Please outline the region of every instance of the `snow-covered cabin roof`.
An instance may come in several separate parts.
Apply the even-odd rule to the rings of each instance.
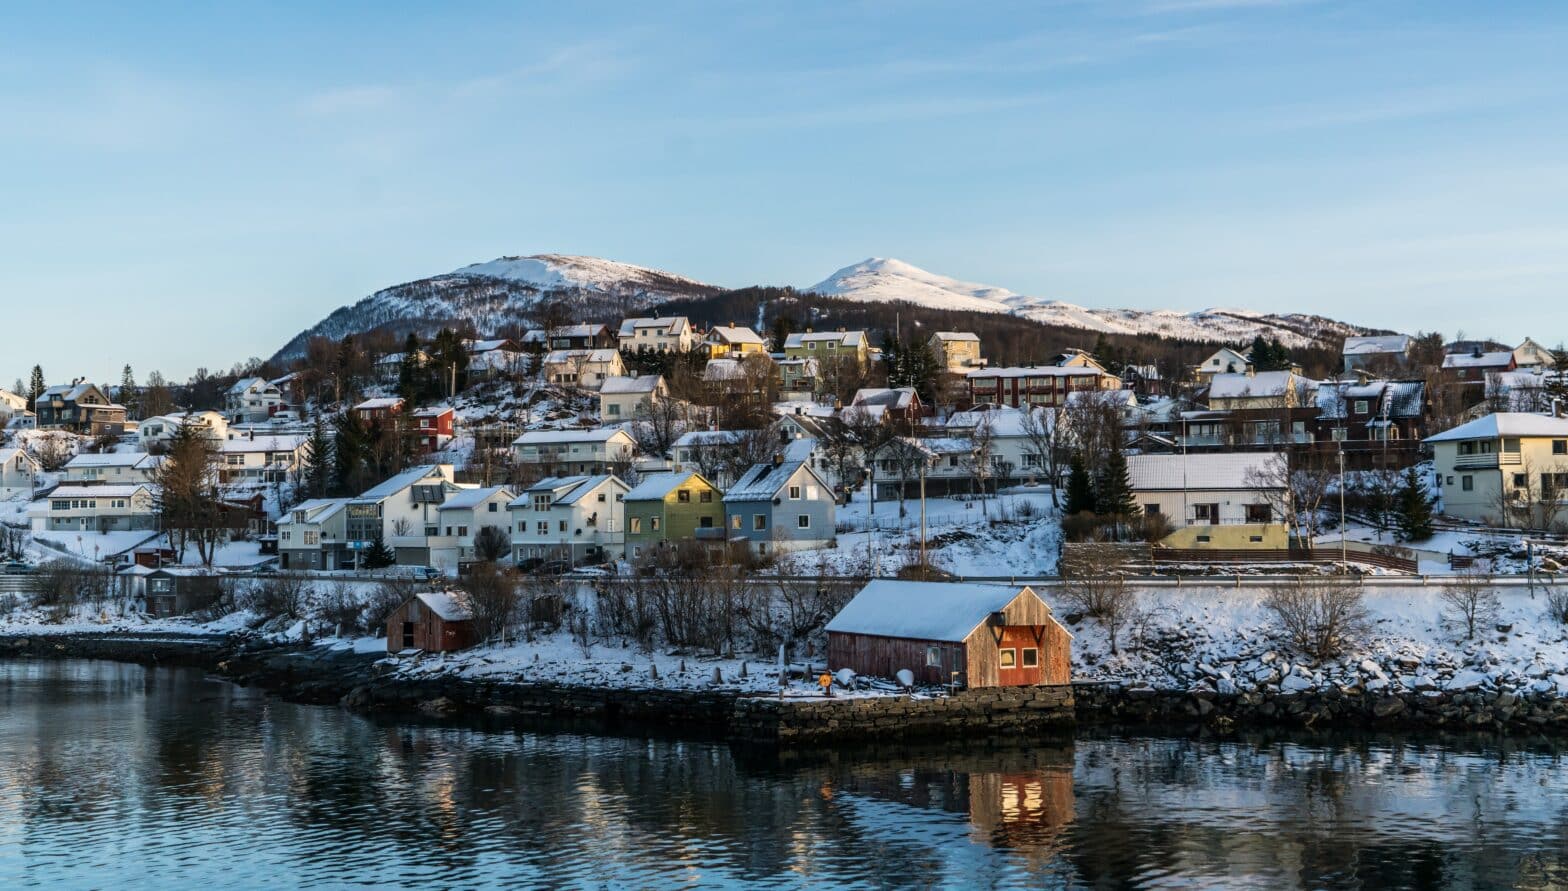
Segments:
[[[411,417],[416,418],[422,418],[426,417],[437,418],[447,414],[456,414],[453,408],[445,406],[429,406],[419,408],[411,413]]]
[[[452,494],[439,506],[437,510],[469,510],[479,506],[497,495],[504,495],[509,503],[515,495],[508,486],[490,486],[461,490]]]
[[[725,503],[771,500],[797,472],[803,468],[814,477],[822,488],[819,493],[826,490],[825,483],[811,470],[806,461],[796,460],[783,460],[779,463],[767,462],[752,465],[726,493],[723,499]]]
[[[153,467],[161,463],[162,458],[145,452],[107,452],[103,453],[81,453],[74,456],[63,466],[65,470],[79,469],[87,467],[102,468],[110,467],[143,468]]]
[[[835,413],[834,405],[807,400],[787,400],[773,403],[773,411],[777,414],[783,416],[810,417],[823,420],[832,418]]]
[[[1065,404],[1071,407],[1086,403],[1126,409],[1134,408],[1137,404],[1137,396],[1132,390],[1122,389],[1111,389],[1109,390],[1077,390],[1070,392],[1066,395]]]
[[[471,340],[466,342],[467,353],[478,354],[511,348],[514,344],[510,339],[491,339],[489,340]]]
[[[1255,490],[1259,488],[1253,480],[1283,458],[1279,454],[1269,452],[1247,453],[1149,454],[1127,456],[1129,480],[1134,491],[1208,490]]]
[[[513,446],[548,445],[581,443],[605,443],[620,435],[629,439],[630,435],[621,427],[615,426],[580,430],[546,430],[525,432],[512,441]]]
[[[881,579],[868,582],[825,627],[828,632],[869,635],[913,640],[963,642],[994,613],[1003,610],[1029,588],[996,584],[939,582],[916,582]]]
[[[280,451],[294,451],[300,449],[310,438],[303,434],[264,434],[257,438],[246,437],[224,440],[219,447],[221,452],[232,454],[256,453]]]
[[[1505,368],[1513,364],[1513,351],[1487,351],[1485,352],[1451,353],[1444,356],[1442,368],[1446,369],[1467,368]]]
[[[354,410],[372,410],[386,408],[394,408],[403,404],[404,400],[399,397],[378,397],[366,400],[354,406]]]
[[[1342,349],[1342,355],[1349,355],[1405,354],[1409,349],[1412,339],[1407,335],[1398,334],[1394,335],[1353,336],[1346,338]]]
[[[836,342],[846,347],[858,348],[866,342],[865,333],[862,329],[852,331],[822,332],[798,332],[789,334],[786,339],[785,348],[799,348],[808,343]]]
[[[1568,420],[1534,413],[1506,412],[1490,414],[1426,438],[1424,442],[1440,442],[1485,439],[1495,439],[1503,437],[1568,437]]]
[[[445,476],[441,474],[439,465],[428,464],[412,467],[395,475],[366,491],[352,500],[361,502],[368,501],[377,501],[393,495],[428,478],[436,482],[446,482]]]
[[[129,498],[142,491],[150,491],[151,487],[146,484],[116,484],[112,485],[61,485],[49,494],[48,499],[73,498]]]
[[[690,328],[689,319],[683,316],[674,316],[661,318],[629,318],[622,321],[618,333],[618,338],[634,338],[638,329],[651,329],[660,331],[667,336],[677,336]]]
[[[578,349],[567,349],[553,350],[547,353],[543,361],[549,364],[562,364],[575,362],[592,363],[613,363],[619,355],[617,350],[609,348],[587,349]]]
[[[40,399],[47,398],[59,398],[66,401],[76,400],[93,390],[97,389],[95,385],[89,382],[80,382],[75,384],[50,386],[41,393]]]
[[[636,376],[610,376],[605,378],[599,391],[601,395],[654,394],[664,382],[661,374]]]
[[[856,391],[851,402],[851,406],[862,407],[878,406],[888,409],[907,410],[919,401],[914,387],[900,387],[898,388],[862,388]]]
[[[953,342],[974,342],[978,343],[980,340],[979,336],[971,332],[941,331],[933,332],[932,338],[942,343]]]
[[[413,595],[418,600],[444,621],[459,621],[472,620],[474,616],[471,602],[466,592],[456,591],[447,592],[427,592]]]
[[[702,377],[705,382],[720,382],[741,379],[744,375],[743,366],[741,360],[729,358],[716,358],[709,361],[704,368]]]
[[[1377,407],[1374,414],[1385,415],[1390,418],[1419,418],[1423,412],[1425,386],[1423,381],[1393,380],[1374,380],[1358,384],[1339,381],[1326,381],[1318,383],[1314,395],[1315,404],[1324,419],[1341,419],[1348,416],[1350,403],[1355,400],[1376,401]]]
[[[742,436],[754,431],[718,430],[696,430],[685,432],[672,443],[672,448],[681,448],[719,446],[726,446],[739,442]]]
[[[985,410],[972,410],[952,413],[945,424],[948,431],[971,431],[985,423],[993,437],[1018,437],[1026,435],[1024,428],[1027,415],[1025,410],[1008,407],[1002,407]],[[1033,411],[1040,417],[1041,430],[1048,431],[1054,429],[1055,415],[1051,410],[1036,407]]]
[[[265,379],[258,377],[246,377],[237,381],[228,388],[227,393],[232,395],[236,395],[244,393],[253,388],[265,388],[270,385]]]
[[[638,485],[627,492],[624,497],[625,501],[661,500],[693,478],[706,482],[705,478],[695,471],[670,471],[644,475]]]
[[[766,343],[765,339],[750,328],[743,326],[726,325],[716,326],[709,331],[706,339],[710,342],[729,345],[738,345],[751,344],[760,346]]]
[[[284,519],[280,520],[280,524],[284,523],[293,522],[292,515],[297,512],[303,512],[305,516],[305,522],[318,524],[325,522],[332,517],[341,512],[351,499],[345,498],[323,498],[321,499],[311,499],[294,506],[290,511],[286,512]]]
[[[1246,398],[1283,397],[1294,383],[1295,375],[1289,371],[1271,371],[1252,374],[1238,373],[1223,373],[1214,375],[1210,384],[1209,398]]]
[[[30,463],[34,465],[38,465],[38,461],[32,454],[21,448],[15,447],[8,447],[6,448],[0,448],[0,465],[3,465],[19,457],[25,458]]]

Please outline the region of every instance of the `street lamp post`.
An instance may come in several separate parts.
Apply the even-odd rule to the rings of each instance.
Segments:
[[[1342,575],[1347,572],[1347,532],[1346,528],[1344,451],[1342,443],[1337,452],[1339,475],[1340,527],[1341,537],[1341,555],[1340,566]]]

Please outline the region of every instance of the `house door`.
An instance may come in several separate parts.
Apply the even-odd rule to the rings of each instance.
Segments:
[[[402,631],[402,650],[414,649],[415,644],[414,623],[410,621],[404,621]]]

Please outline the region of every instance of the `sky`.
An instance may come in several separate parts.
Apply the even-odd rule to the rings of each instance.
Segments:
[[[176,379],[270,353],[332,310],[383,287],[505,255],[557,252],[611,257],[725,285],[810,284],[869,256],[893,256],[938,273],[1091,306],[1315,312],[1370,326],[1558,343],[1568,335],[1568,4],[1231,0],[981,3],[892,2],[664,3],[5,4],[0,23],[0,387],[41,363],[50,381],[118,379],[122,364]]]

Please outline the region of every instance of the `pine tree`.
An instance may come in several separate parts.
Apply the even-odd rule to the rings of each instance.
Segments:
[[[410,406],[418,403],[423,389],[423,370],[420,358],[420,347],[418,337],[411,331],[405,340],[402,359],[399,365],[397,392]]]
[[[327,496],[336,489],[334,477],[336,469],[335,446],[333,439],[328,433],[319,414],[314,419],[311,433],[307,443],[308,454],[304,471],[305,488],[311,497],[321,498]]]
[[[1129,518],[1137,514],[1138,508],[1133,496],[1126,458],[1121,448],[1112,446],[1098,475],[1094,498],[1096,513],[1108,517]]]
[[[1065,512],[1070,516],[1082,513],[1092,513],[1095,509],[1095,498],[1089,475],[1081,453],[1074,453],[1070,461]]]
[[[375,569],[390,567],[396,564],[396,555],[387,545],[382,536],[378,533],[373,540],[370,548],[365,551],[364,562],[364,568]]]
[[[33,411],[37,410],[37,401],[47,387],[41,366],[35,364],[31,373],[28,396],[28,409]]]
[[[355,412],[349,411],[338,417],[334,433],[332,482],[334,494],[344,494],[353,492],[363,480],[369,457],[370,439],[367,430]]]
[[[128,416],[134,418],[139,416],[135,411],[138,401],[138,391],[131,365],[126,364],[123,369],[119,395],[118,393],[119,402],[126,407]]]
[[[1428,540],[1435,534],[1433,519],[1433,503],[1421,482],[1414,467],[1406,469],[1398,495],[1397,510],[1397,527],[1399,540],[1407,542]]]

